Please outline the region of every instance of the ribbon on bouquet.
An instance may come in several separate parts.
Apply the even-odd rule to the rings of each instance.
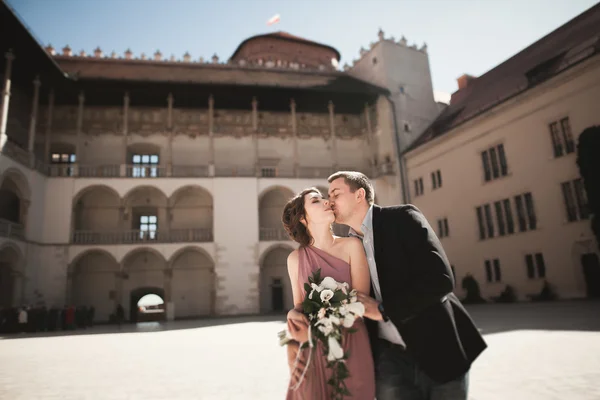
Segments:
[[[308,335],[309,353],[308,358],[301,375],[296,384],[292,388],[293,391],[295,391],[299,388],[302,383],[311,361],[314,344],[312,340],[311,327],[309,323],[308,331]],[[306,342],[302,342],[299,346],[298,352],[292,369],[292,377],[298,367],[298,363],[301,355],[303,351],[303,347]]]

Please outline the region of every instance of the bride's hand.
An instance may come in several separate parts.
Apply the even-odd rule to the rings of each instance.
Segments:
[[[308,324],[309,326],[308,318],[303,313],[295,309],[288,312],[287,321],[287,326],[291,336],[295,340],[301,343],[308,341]]]
[[[309,322],[307,317],[304,313],[297,309],[293,309],[288,312],[287,317],[288,320],[292,320],[297,322],[306,324],[308,326]]]

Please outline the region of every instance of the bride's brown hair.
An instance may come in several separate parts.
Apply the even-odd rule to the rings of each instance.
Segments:
[[[313,239],[308,230],[307,226],[300,222],[303,218],[306,222],[305,195],[312,193],[316,193],[323,197],[321,192],[315,187],[312,187],[305,189],[288,201],[283,210],[282,218],[282,222],[285,229],[290,238],[298,243],[302,246],[308,246],[313,243]]]

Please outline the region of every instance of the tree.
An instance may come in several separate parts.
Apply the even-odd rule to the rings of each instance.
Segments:
[[[577,149],[577,162],[587,196],[589,210],[592,216],[591,221],[592,230],[600,249],[600,126],[593,126],[585,129],[579,137]]]

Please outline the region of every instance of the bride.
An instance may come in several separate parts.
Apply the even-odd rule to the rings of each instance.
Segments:
[[[330,277],[339,282],[347,282],[351,288],[363,293],[370,293],[370,278],[368,266],[362,243],[357,238],[345,238],[334,236],[331,228],[335,218],[329,203],[317,188],[308,188],[299,193],[285,205],[282,218],[283,225],[290,237],[301,245],[290,254],[287,261],[295,308],[288,313],[288,328],[294,340],[300,344],[308,340],[308,319],[302,312],[301,304],[306,295],[304,284],[315,270],[321,269],[321,277]],[[375,384],[374,367],[367,330],[363,320],[358,318],[353,327],[357,331],[353,333],[345,332],[342,341],[343,352],[349,354],[346,364],[350,375],[345,381],[347,387],[351,394],[350,399],[371,400],[375,398]],[[287,393],[287,399],[330,399],[332,395],[332,388],[327,382],[331,376],[322,344],[318,341],[306,372],[304,362],[300,362],[296,369],[291,371],[290,386]],[[298,343],[288,345],[288,358],[292,367],[298,349]],[[309,350],[301,350],[301,361],[306,358]],[[301,384],[297,386],[298,378],[304,373]]]

